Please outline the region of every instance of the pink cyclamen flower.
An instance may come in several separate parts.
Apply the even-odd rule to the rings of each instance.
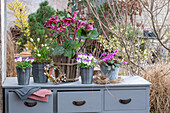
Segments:
[[[73,18],[75,18],[75,17],[79,12],[80,11],[75,11],[73,14]]]
[[[112,57],[116,55],[116,53],[112,53],[109,55],[112,55]]]
[[[115,50],[114,53],[117,53],[118,51],[119,50]]]
[[[106,57],[109,58],[111,57],[108,53]]]
[[[97,64],[101,65],[100,61],[99,63],[98,61]]]
[[[66,26],[70,26],[68,25],[73,24],[75,23],[75,19],[74,19],[70,17],[69,18],[65,18],[63,21]]]
[[[123,64],[127,64],[127,62],[123,62]]]
[[[102,56],[105,56],[106,54],[107,53],[102,53]]]
[[[61,26],[57,28],[56,31],[58,33],[63,32],[61,31],[65,31],[66,27],[62,26]]]
[[[82,26],[86,24],[86,23],[87,22],[83,21],[79,23],[76,29],[77,30],[79,30]],[[79,22],[79,21],[78,20],[78,22]]]
[[[89,31],[89,30],[93,30],[93,24],[88,24],[90,25],[87,25],[86,29]]]
[[[108,60],[105,58],[102,60],[105,62]]]

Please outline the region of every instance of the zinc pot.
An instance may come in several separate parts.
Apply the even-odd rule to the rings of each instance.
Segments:
[[[47,83],[48,81],[48,77],[45,75],[44,74],[45,71],[44,68],[47,64],[48,63],[33,63],[32,66],[32,71],[33,79],[35,83]]]
[[[26,68],[24,73],[22,68],[16,68],[17,72],[18,85],[29,85],[30,77],[30,72],[31,68]]]
[[[101,69],[101,73],[108,77],[110,81],[111,80],[118,79],[118,77],[119,67],[116,67],[113,71],[112,69],[109,71],[108,71],[106,66],[105,65],[101,65],[100,67]]]
[[[93,77],[94,67],[90,68],[80,68],[80,71],[82,84],[92,84],[93,80]]]

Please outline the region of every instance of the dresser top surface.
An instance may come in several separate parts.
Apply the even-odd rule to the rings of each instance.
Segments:
[[[81,79],[79,79],[79,81],[74,82],[62,83],[58,85],[55,85],[48,81],[48,83],[35,83],[34,84],[33,79],[31,76],[29,85],[18,85],[17,81],[17,77],[7,77],[2,85],[3,88],[15,88],[19,87],[32,86],[47,87],[55,87],[57,88],[62,87],[60,88],[64,87],[68,87],[66,88],[73,87],[88,87],[86,88],[91,87],[105,87],[105,85],[95,84],[96,83],[90,84],[81,84]],[[150,86],[151,84],[151,83],[139,76],[120,76],[125,80],[120,83],[112,84],[107,84],[107,86],[117,87],[121,87],[138,86],[138,87],[143,86]]]

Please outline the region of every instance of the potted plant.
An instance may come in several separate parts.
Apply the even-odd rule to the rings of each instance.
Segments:
[[[15,57],[14,60],[15,60],[17,73],[18,85],[29,85],[30,76],[30,72],[32,65],[33,60],[34,62],[34,58],[32,57],[23,58],[19,56],[17,57]]]
[[[127,64],[127,62],[123,62],[123,61],[122,57],[117,55],[118,50],[115,50],[114,53],[106,54],[108,53],[102,53],[102,60],[100,61],[101,65],[100,63],[101,72],[105,75],[108,76],[109,80],[118,79],[118,74],[120,65],[123,64]]]
[[[52,46],[54,49],[52,54],[54,55],[53,58],[54,64],[58,66],[61,66],[63,70],[66,75],[67,79],[67,81],[73,81],[78,80],[78,76],[77,69],[78,71],[77,65],[76,58],[79,52],[81,51],[88,39],[97,39],[98,34],[97,29],[93,28],[93,20],[81,19],[76,15],[80,12],[79,11],[75,11],[73,14],[68,12],[69,13],[66,12],[58,11],[56,15],[49,18],[44,25],[44,27],[48,28],[51,33],[51,37],[53,37],[53,41]],[[56,75],[59,75],[59,71],[57,70],[55,71]]]
[[[88,54],[79,54],[77,58],[78,66],[79,68],[80,66],[80,72],[82,84],[92,84],[93,78],[94,64],[96,63],[96,59],[91,55],[93,54],[86,55]]]
[[[32,65],[33,65],[32,69],[32,73],[33,77],[35,83],[47,83],[48,81],[48,77],[44,75],[45,69],[44,71],[44,67],[48,64],[50,64],[51,60],[51,55],[50,53],[52,49],[50,46],[50,42],[49,40],[45,40],[45,44],[41,44],[41,45],[39,44],[40,40],[40,38],[38,38],[37,41],[35,41],[32,39],[30,39],[30,40],[32,44],[33,46],[34,44],[34,49],[32,49],[32,55],[35,59]],[[37,43],[34,43],[35,42]]]

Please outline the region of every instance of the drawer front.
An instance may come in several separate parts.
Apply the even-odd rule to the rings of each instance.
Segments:
[[[25,100],[21,100],[18,96],[18,95],[13,92],[8,92],[8,113],[53,113],[53,95],[49,95],[48,100],[48,102],[42,102],[34,100],[29,99]]]
[[[58,92],[58,113],[65,112],[80,112],[78,113],[83,112],[101,112],[101,92],[99,91],[83,91],[79,92]]]
[[[104,107],[105,111],[124,110],[145,110],[146,108],[146,102],[147,104],[146,97],[146,90],[109,90],[109,93],[106,89],[105,91],[104,98]],[[117,99],[113,98],[116,97]]]

